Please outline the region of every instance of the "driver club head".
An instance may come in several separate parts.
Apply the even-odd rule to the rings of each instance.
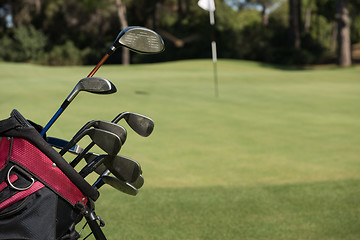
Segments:
[[[113,53],[118,47],[122,46],[127,48],[133,51],[144,54],[153,54],[162,52],[165,49],[164,42],[160,35],[155,32],[154,31],[144,27],[132,26],[124,29],[119,33],[116,39],[113,44],[108,51],[109,55]]]

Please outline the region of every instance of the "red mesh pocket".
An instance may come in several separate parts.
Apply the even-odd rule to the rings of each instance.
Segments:
[[[13,143],[11,155],[11,160],[17,163],[22,166],[29,171],[40,180],[68,201],[74,206],[77,202],[87,203],[87,199],[82,193],[69,179],[57,166],[52,164],[54,163],[43,153],[37,148],[26,140],[18,138],[14,138]]]
[[[4,167],[7,161],[9,152],[10,143],[11,142],[6,139],[8,138],[2,137],[0,139],[0,170]]]

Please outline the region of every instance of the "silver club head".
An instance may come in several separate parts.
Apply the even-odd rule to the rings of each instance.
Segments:
[[[95,77],[88,77],[80,80],[66,99],[67,101],[71,102],[77,95],[80,91],[84,91],[97,94],[111,94],[116,92],[117,90],[114,84],[112,83],[108,80],[103,78]]]
[[[113,53],[118,47],[123,46],[131,50],[139,53],[148,54],[153,54],[162,52],[165,48],[164,42],[160,35],[155,32],[154,31],[144,27],[132,26],[133,27],[128,27],[122,30],[117,37],[113,44],[108,51],[109,54]]]

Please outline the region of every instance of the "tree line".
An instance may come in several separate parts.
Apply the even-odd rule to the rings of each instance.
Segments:
[[[147,27],[158,32],[165,39],[166,51],[158,55],[152,56],[133,54],[125,50],[120,54],[114,54],[108,62],[124,64],[199,58],[210,58],[211,54],[209,17],[207,12],[197,6],[197,1],[191,0],[67,0],[2,0],[0,4],[0,59],[4,61],[29,62],[51,65],[95,64],[111,44],[120,30],[130,25]],[[342,66],[348,66],[352,64],[351,47],[360,42],[360,0],[216,0],[215,23],[215,37],[218,47],[218,57],[223,58],[245,59],[285,65],[298,65],[336,62]]]

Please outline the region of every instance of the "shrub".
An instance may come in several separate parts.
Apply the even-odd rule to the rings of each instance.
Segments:
[[[41,60],[44,54],[47,41],[46,37],[41,31],[37,30],[31,25],[27,26],[21,26],[17,28],[13,28],[8,34],[3,36],[0,40],[0,58],[4,60],[8,61],[25,62],[23,61],[32,62],[37,62]]]
[[[46,55],[43,60],[44,64],[51,65],[81,65],[82,63],[82,57],[81,50],[80,50],[76,47],[72,41],[68,40],[62,45],[54,46],[52,50],[48,53]]]

